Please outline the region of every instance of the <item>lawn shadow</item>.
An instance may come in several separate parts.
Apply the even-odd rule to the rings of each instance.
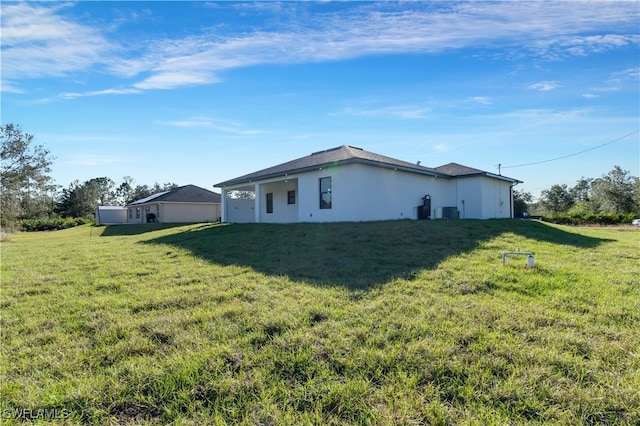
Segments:
[[[353,290],[372,288],[399,277],[410,279],[423,269],[433,269],[448,257],[471,251],[482,243],[509,232],[536,240],[584,248],[593,248],[607,240],[576,234],[541,222],[516,220],[498,220],[414,221],[407,220],[383,222],[279,224],[229,224],[207,225],[182,232],[144,241],[141,243],[171,245],[186,249],[201,258],[217,264],[247,266],[261,273],[319,285],[343,286]]]
[[[183,223],[148,223],[144,224],[129,224],[107,225],[95,225],[96,229],[104,228],[101,234],[102,237],[121,236],[139,235],[160,230],[169,229],[186,225]]]
[[[502,222],[509,225],[502,232],[512,232],[530,239],[561,245],[571,246],[579,248],[594,248],[603,243],[614,241],[610,239],[596,238],[569,231],[570,227],[564,226],[560,227],[537,220],[522,220],[518,219],[510,220],[503,220],[493,220],[496,222]]]

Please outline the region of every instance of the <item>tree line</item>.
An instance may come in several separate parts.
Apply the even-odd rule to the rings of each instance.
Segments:
[[[133,177],[125,176],[119,183],[107,177],[98,177],[82,182],[75,180],[66,189],[56,184],[50,176],[52,163],[55,158],[48,149],[35,143],[34,135],[23,132],[20,126],[14,124],[0,125],[0,139],[1,143],[0,156],[0,220],[2,228],[16,226],[20,221],[66,218],[93,218],[96,207],[100,205],[125,205],[129,203],[178,186],[174,183],[156,183],[152,186],[144,185],[134,185]]]
[[[640,179],[616,165],[610,172],[598,178],[581,177],[572,188],[565,184],[556,184],[542,191],[540,199],[534,202],[532,195],[528,192],[514,190],[514,204],[516,216],[524,212],[535,215],[552,216],[571,215],[575,216],[601,214],[632,215],[640,212]]]
[[[134,179],[127,175],[117,182],[107,177],[98,177],[82,182],[76,180],[66,188],[56,185],[49,175],[54,158],[49,150],[35,143],[33,135],[23,132],[20,126],[14,124],[0,125],[1,150],[0,155],[0,192],[1,202],[0,221],[2,227],[12,227],[23,220],[70,218],[93,218],[97,205],[125,205],[133,201],[147,197],[159,192],[178,187],[175,183],[147,185],[134,185]],[[553,185],[542,192],[539,200],[535,201],[531,193],[514,190],[514,211],[517,217],[525,213],[548,216],[600,214],[604,213],[623,214],[640,213],[640,179],[615,165],[609,173],[598,178],[580,178],[573,187],[562,184]]]
[[[153,186],[143,185],[132,186],[133,178],[125,176],[119,184],[107,177],[94,178],[81,183],[77,180],[71,183],[68,188],[63,189],[57,199],[55,208],[53,213],[65,217],[92,217],[97,206],[112,205],[126,205],[136,200],[142,199],[163,191],[176,188],[178,184],[170,183],[160,184],[156,182]]]

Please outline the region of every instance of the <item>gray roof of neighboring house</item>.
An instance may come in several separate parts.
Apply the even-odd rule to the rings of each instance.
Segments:
[[[454,177],[463,178],[463,177],[484,176],[491,177],[497,179],[510,181],[515,182],[521,183],[523,182],[513,178],[495,174],[456,163],[448,163],[448,164],[441,166],[435,168],[435,170],[441,173]]]
[[[466,175],[477,175],[481,174],[493,177],[519,182],[513,179],[491,174],[480,170],[452,163],[436,168],[431,168],[370,152],[356,147],[343,145],[339,147],[313,153],[310,155],[252,173],[219,183],[213,186],[218,187],[240,184],[315,170],[325,167],[353,163],[357,163],[412,172],[415,173],[446,178],[451,178]]]
[[[441,166],[435,168],[435,170],[447,175],[454,176],[458,177],[468,175],[473,175],[484,174],[488,172],[455,163],[448,163],[448,164]]]
[[[138,205],[154,202],[198,203],[221,203],[221,194],[216,193],[194,185],[187,185],[172,189],[168,191],[164,191],[139,200],[134,201],[128,204],[129,206]]]

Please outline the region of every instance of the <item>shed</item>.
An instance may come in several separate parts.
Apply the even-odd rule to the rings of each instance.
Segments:
[[[123,224],[127,223],[127,209],[122,206],[97,206],[95,214],[96,225],[102,225]]]

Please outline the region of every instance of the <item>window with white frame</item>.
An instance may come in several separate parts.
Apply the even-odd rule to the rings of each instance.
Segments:
[[[320,209],[332,209],[332,184],[331,177],[325,177],[319,179],[320,193]]]

